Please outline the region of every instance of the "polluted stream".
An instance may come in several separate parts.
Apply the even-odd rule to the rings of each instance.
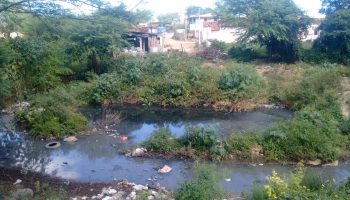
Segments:
[[[230,134],[258,131],[263,131],[274,124],[292,117],[292,113],[282,109],[262,109],[251,112],[237,113],[214,112],[209,110],[172,109],[129,107],[115,107],[107,109],[97,108],[88,108],[81,110],[90,120],[91,126],[98,127],[97,132],[90,135],[80,136],[78,141],[73,144],[62,142],[60,147],[56,149],[50,149],[44,148],[48,141],[36,140],[25,133],[0,131],[0,166],[11,167],[18,167],[65,179],[84,182],[107,182],[124,179],[139,184],[159,185],[168,189],[178,189],[179,184],[190,177],[193,162],[184,160],[172,160],[153,158],[132,158],[119,153],[121,149],[131,148],[148,139],[153,132],[162,128],[167,128],[176,138],[185,133],[186,127],[202,127],[209,126],[215,128],[224,137]],[[220,170],[228,172],[227,181],[222,181],[223,186],[228,192],[239,194],[250,189],[253,183],[262,183],[266,181],[266,177],[274,170],[280,173],[292,171],[296,166],[273,164],[256,165],[231,163],[220,163],[215,166]],[[350,162],[343,162],[337,167],[329,168],[315,167],[308,170],[339,182],[350,176]],[[172,172],[165,174],[158,174],[156,169],[165,165],[171,166]],[[127,136],[127,140],[123,141],[117,135]]]

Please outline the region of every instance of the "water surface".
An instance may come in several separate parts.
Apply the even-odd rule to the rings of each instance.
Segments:
[[[87,109],[83,112],[90,117],[93,125],[108,126],[108,130],[115,130],[119,133],[129,135],[129,141],[125,142],[120,141],[118,137],[114,137],[112,133],[106,133],[104,127],[97,133],[87,136],[80,137],[78,142],[74,144],[69,144],[62,142],[60,148],[51,150],[44,147],[47,142],[34,139],[23,133],[0,131],[0,166],[17,166],[58,177],[86,182],[107,182],[117,179],[125,179],[140,184],[158,184],[170,189],[178,188],[179,183],[191,176],[192,162],[179,160],[150,159],[138,158],[130,158],[118,153],[120,148],[130,146],[147,139],[151,133],[161,127],[169,129],[176,136],[183,134],[186,126],[198,126],[215,125],[222,135],[238,132],[243,132],[264,129],[284,118],[290,117],[290,113],[286,111],[259,111],[247,113],[232,114],[207,111],[170,110],[156,109],[152,110],[133,108],[128,109],[122,108],[116,108],[111,112],[106,113],[100,109]],[[249,190],[253,182],[264,182],[274,168],[281,173],[290,171],[295,167],[291,166],[274,165],[254,166],[247,164],[233,164],[228,163],[215,165],[220,170],[228,170],[231,181],[222,183],[227,190],[237,194],[241,192]],[[335,168],[313,168],[311,169],[325,176],[341,181],[350,176],[350,163],[346,162]],[[174,169],[170,174],[159,175],[155,169],[165,164],[170,166]],[[120,113],[121,120],[119,124],[109,118],[116,112]],[[106,119],[108,123],[102,123],[100,119]]]

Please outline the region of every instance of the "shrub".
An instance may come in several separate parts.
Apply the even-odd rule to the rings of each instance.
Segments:
[[[273,171],[271,176],[268,177],[268,183],[264,185],[263,190],[262,188],[254,189],[251,192],[248,196],[250,200],[254,200],[289,199],[320,199],[324,200],[333,199],[349,199],[349,191],[345,190],[347,182],[335,187],[334,182],[328,181],[322,181],[316,177],[310,178],[310,175],[305,174],[305,170],[303,167],[299,167],[295,172],[291,173],[281,176],[277,173]],[[305,185],[305,180],[309,181]]]
[[[215,48],[211,47],[206,47],[208,48],[205,48],[198,53],[197,56],[201,57],[202,59],[211,60],[217,60],[222,58],[223,57],[223,53],[219,50]]]
[[[322,101],[322,98],[327,98],[327,100],[332,101],[329,105],[334,104],[332,105],[338,105],[338,103],[333,104],[334,102],[335,98],[334,97],[336,92],[339,87],[339,82],[338,82],[340,75],[337,69],[318,68],[314,68],[306,71],[303,75],[301,79],[297,82],[298,84],[288,89],[285,98],[281,101],[293,102],[292,109],[299,110],[303,108],[320,100]]]
[[[210,47],[214,49],[218,50],[222,53],[226,53],[228,49],[228,44],[225,42],[221,41],[214,39],[216,40],[210,40]]]
[[[71,95],[67,93],[65,89],[55,89],[57,90],[52,90],[46,94],[37,95],[31,100],[31,104],[30,108],[16,113],[16,117],[19,122],[23,124],[28,126],[30,133],[35,136],[42,138],[58,137],[59,138],[65,135],[73,134],[79,131],[84,130],[87,126],[87,119],[83,116],[76,112],[75,105],[76,107],[76,102]]]
[[[257,74],[254,68],[247,66],[240,66],[236,67],[230,68],[221,75],[218,81],[218,85],[219,89],[223,90],[228,98],[232,100],[236,100],[242,98],[251,98],[259,95],[264,87],[261,87],[264,85],[262,80]]]
[[[259,45],[255,44],[250,44],[236,43],[229,49],[228,54],[231,58],[235,59],[242,62],[249,62],[259,58],[263,58],[267,56],[266,50]]]
[[[205,200],[222,199],[224,195],[224,192],[220,185],[220,181],[224,178],[225,174],[218,172],[213,166],[207,165],[201,165],[197,164],[194,168],[194,173],[192,179],[185,182],[181,184],[180,188],[174,192],[174,196],[175,200]]]
[[[256,134],[234,134],[228,138],[227,143],[227,150],[229,154],[232,154],[238,156],[238,158],[245,159],[251,159],[252,153],[252,149],[255,148],[259,147],[259,136]]]
[[[92,89],[91,87],[89,92],[88,90],[89,101],[93,103],[98,103],[103,101],[104,100],[118,97],[120,90],[120,86],[121,84],[119,80],[119,76],[115,73],[111,73],[113,74],[104,74],[100,76],[95,80],[91,83],[93,84]]]
[[[171,134],[168,130],[164,129],[159,129],[158,131],[154,132],[148,140],[142,144],[147,150],[152,151],[161,152],[166,153],[175,151],[179,146],[178,142],[177,141]]]
[[[165,75],[163,78],[157,78],[150,80],[146,84],[146,88],[143,94],[141,94],[141,99],[144,103],[148,104],[169,105],[183,105],[185,99],[188,95],[188,83],[180,77],[179,78],[172,76]]]
[[[343,150],[341,143],[341,137],[337,121],[333,118],[316,111],[312,112],[308,111],[296,113],[295,119],[293,119],[289,122],[278,126],[277,128],[270,130],[268,134],[264,136],[263,147],[265,155],[270,159],[290,159],[295,161],[320,159],[327,162],[336,160],[340,157]]]
[[[212,160],[217,161],[223,159],[226,154],[226,145],[224,141],[222,141],[217,132],[212,128],[207,127],[205,128],[188,128],[185,134],[185,135],[180,138],[179,139],[180,143],[185,146],[188,146],[196,150],[197,152],[202,153],[208,152],[210,157]]]

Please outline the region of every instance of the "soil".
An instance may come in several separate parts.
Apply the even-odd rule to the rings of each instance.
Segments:
[[[132,186],[130,186],[126,180],[122,180],[116,181],[109,183],[88,183],[76,182],[48,176],[40,173],[28,171],[18,168],[12,168],[0,167],[0,186],[7,191],[11,191],[16,190],[16,185],[13,184],[19,179],[23,182],[19,184],[26,188],[30,188],[34,190],[36,182],[48,184],[49,188],[55,191],[58,191],[62,189],[68,193],[70,197],[81,196],[92,196],[97,194],[101,192],[103,188],[113,187],[119,191],[125,191],[128,195],[132,190]]]

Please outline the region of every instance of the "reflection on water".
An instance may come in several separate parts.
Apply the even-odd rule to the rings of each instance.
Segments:
[[[118,153],[118,148],[146,139],[151,132],[160,127],[166,127],[179,136],[187,125],[205,125],[209,123],[219,123],[221,130],[235,127],[235,131],[242,130],[251,126],[258,128],[266,128],[267,124],[277,120],[270,120],[276,116],[287,116],[291,113],[279,113],[259,112],[235,114],[204,112],[205,113],[196,112],[192,113],[173,111],[168,112],[159,110],[145,112],[135,109],[125,110],[121,109],[122,113],[121,123],[112,127],[121,133],[128,134],[132,138],[130,143],[121,143],[118,139],[107,134],[95,134],[83,137],[75,144],[62,143],[60,148],[51,150],[44,148],[46,142],[30,138],[22,133],[10,133],[0,130],[0,166],[17,166],[67,179],[72,179],[87,182],[104,182],[116,179],[127,179],[132,182],[143,184],[154,184],[159,182],[163,186],[172,189],[176,188],[180,182],[190,177],[192,162],[175,160],[130,158]],[[291,166],[269,165],[255,167],[243,164],[219,164],[218,170],[227,169],[230,173],[231,182],[222,183],[227,190],[237,193],[248,190],[254,181],[265,181],[265,177],[271,173],[272,169],[276,169],[279,173],[292,170]],[[350,176],[350,163],[344,163],[336,168],[315,168],[311,169],[321,173],[326,176],[334,178],[339,181]],[[154,169],[165,164],[170,166],[174,169],[170,174],[160,175]],[[101,116],[98,109],[84,110],[91,118],[95,122]],[[156,178],[156,182],[150,182],[149,178]],[[230,132],[221,132],[225,134]]]
[[[115,112],[119,113],[120,119],[118,124],[110,123],[109,128],[115,129],[121,134],[128,135],[131,140],[130,142],[139,143],[147,139],[151,134],[153,132],[161,128],[166,128],[176,137],[181,136],[185,131],[186,127],[197,127],[210,126],[216,128],[223,136],[239,132],[245,132],[260,131],[264,130],[276,122],[292,117],[292,113],[286,110],[261,110],[253,112],[239,113],[214,112],[210,110],[172,109],[153,108],[129,107],[118,107],[108,108]],[[107,112],[105,108],[89,108],[82,111],[90,118],[94,125],[101,124],[100,120],[106,118],[106,112],[111,116],[111,111]]]

